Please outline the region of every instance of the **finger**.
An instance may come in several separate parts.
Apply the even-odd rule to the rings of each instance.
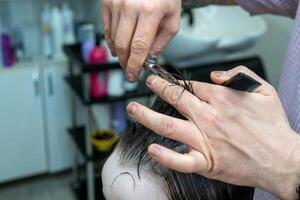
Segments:
[[[171,40],[176,34],[178,32],[180,19],[180,14],[177,16],[171,16],[164,20],[163,24],[160,25],[159,31],[154,41],[150,51],[151,54],[158,55],[165,47]]]
[[[184,173],[199,173],[201,174],[206,172],[208,168],[208,163],[204,155],[200,152],[194,150],[190,152],[187,154],[181,154],[169,149],[157,144],[153,144],[149,146],[148,151],[151,157],[161,164],[162,166]]]
[[[104,31],[104,35],[107,43],[112,55],[115,55],[115,52],[113,52],[114,48],[112,41],[110,38],[111,30],[111,14],[108,6],[106,1],[103,1],[102,8],[102,16]]]
[[[135,33],[132,40],[131,49],[126,72],[128,81],[133,82],[137,80],[144,62],[148,54],[157,32],[162,16],[152,16],[151,13],[145,13],[147,14],[143,14],[139,17]]]
[[[215,93],[219,93],[223,89],[221,86],[213,84],[203,82],[193,81],[178,81],[180,82],[182,86],[189,85],[190,85],[189,91],[190,91],[201,100],[207,103],[211,104],[212,97],[213,97]]]
[[[121,0],[115,0],[113,1],[112,2],[112,9],[111,7],[112,13],[111,32],[110,37],[113,42],[114,45],[114,43],[117,31],[119,25],[120,17],[121,4]]]
[[[130,115],[140,123],[149,129],[153,130],[154,132],[158,134],[188,145],[194,147],[198,145],[201,138],[198,138],[197,133],[197,128],[192,122],[164,115],[165,114],[158,113],[144,106],[137,103],[132,103],[128,105],[127,110]]]
[[[262,85],[253,92],[258,93],[260,93],[266,95],[270,95],[274,94],[274,89],[271,85],[256,74],[252,71],[248,69],[249,68],[243,66],[239,66],[228,71],[224,71],[212,72],[211,74],[211,78],[214,83],[218,84],[222,84],[227,81],[234,76],[239,73],[243,73],[253,78],[262,84]]]
[[[212,112],[212,109],[209,104],[208,104],[197,97],[191,93],[180,86],[172,84],[161,78],[157,76],[156,76],[151,75],[147,80],[147,86],[159,96],[175,108],[188,119],[195,119],[203,113]],[[195,109],[197,109],[197,112],[195,112]]]
[[[129,5],[125,6],[124,5],[121,14],[119,26],[117,32],[114,47],[115,45],[116,52],[122,66],[126,71],[127,65],[126,67],[130,51],[130,46],[134,31],[136,26],[137,20],[137,13],[133,11]]]

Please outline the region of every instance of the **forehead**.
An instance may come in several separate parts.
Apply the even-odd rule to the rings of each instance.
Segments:
[[[136,166],[129,167],[121,166],[119,160],[120,159],[118,151],[114,151],[110,157],[109,157],[104,166],[102,172],[103,192],[107,200],[151,200],[155,199],[160,200],[168,200],[167,196],[163,189],[163,180],[159,177],[146,171],[142,169],[140,175],[141,179],[138,178]]]

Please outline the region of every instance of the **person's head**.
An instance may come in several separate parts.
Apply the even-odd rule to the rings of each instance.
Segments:
[[[180,153],[187,153],[190,149],[185,145],[161,136],[143,126],[137,122],[130,126],[121,138],[114,152],[105,165],[102,173],[103,185],[103,190],[105,195],[108,200],[123,199],[155,199],[178,200],[237,200],[241,199],[246,200],[253,200],[254,188],[248,187],[237,186],[210,179],[197,174],[188,174],[180,173],[170,169],[166,169],[151,159],[147,152],[148,146],[154,143],[159,144]],[[178,118],[185,119],[182,115],[171,106],[158,97],[152,106],[152,110],[167,115]],[[190,90],[190,86],[186,84],[186,88]],[[188,132],[183,134],[189,134]]]

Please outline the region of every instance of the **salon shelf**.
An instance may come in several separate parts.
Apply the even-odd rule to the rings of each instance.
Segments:
[[[75,63],[81,68],[81,72],[84,73],[88,73],[105,71],[115,69],[122,69],[119,63],[115,63],[99,64],[86,64],[83,59],[82,57],[81,50],[81,45],[79,44],[75,44],[73,45],[66,45],[63,47],[64,51],[67,56],[69,60]]]
[[[234,67],[242,65],[247,67],[258,75],[262,78],[266,80],[268,80],[267,79],[262,60],[257,56],[253,56],[251,57],[247,57],[239,59],[231,60],[222,62],[218,62],[209,64],[198,65],[186,68],[182,68],[178,69],[181,73],[185,74],[188,79],[193,80],[204,82],[208,82],[211,83],[210,74],[213,71],[226,71],[231,69]],[[170,65],[166,64],[164,67],[169,71],[175,73],[174,67]]]
[[[97,161],[105,159],[112,153],[112,151],[105,153],[100,152],[95,149],[93,149],[93,156],[88,156],[86,153],[85,135],[85,131],[86,131],[84,126],[79,126],[81,127],[77,127],[68,129],[68,132],[71,137],[73,141],[76,145],[80,152],[84,158],[86,162],[91,161]]]
[[[76,185],[72,184],[71,183],[71,187],[74,193],[77,200],[86,200],[87,198],[87,186],[86,188],[87,181],[84,179],[77,181]],[[95,196],[96,200],[105,200],[105,198],[102,192],[102,182],[100,177],[94,180],[95,182]]]
[[[128,92],[124,95],[119,97],[111,97],[95,98],[91,97],[89,101],[87,101],[84,99],[83,86],[83,80],[82,76],[68,76],[64,78],[67,83],[79,98],[85,106],[86,105],[99,104],[110,103],[127,100],[133,98],[144,97],[148,97],[154,94],[147,88],[146,87],[140,88],[136,91],[132,92]]]

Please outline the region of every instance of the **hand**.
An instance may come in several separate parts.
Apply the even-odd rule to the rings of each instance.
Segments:
[[[133,82],[137,80],[143,65],[143,64],[149,53],[154,54],[158,54],[174,36],[177,32],[179,28],[181,8],[181,0],[153,0],[149,1],[141,0],[103,0],[103,4],[102,8],[104,29],[106,39],[113,55],[118,57],[121,64],[126,71],[128,81]]]
[[[161,135],[181,142],[190,146],[190,151],[186,154],[180,154],[156,144],[151,145],[148,150],[151,156],[163,166],[185,173],[197,173],[207,177],[239,185],[260,187],[284,199],[296,199],[295,189],[300,179],[300,165],[299,156],[295,158],[295,150],[299,151],[299,136],[291,129],[279,99],[274,88],[245,67],[239,67],[227,72],[212,73],[211,79],[217,84],[221,84],[239,72],[243,72],[261,82],[262,86],[253,93],[242,92],[216,85],[199,82],[193,82],[194,95],[186,91],[182,94],[181,86],[167,87],[170,83],[160,78],[153,76],[148,78],[147,85],[158,95],[173,106],[189,120],[183,120],[174,118],[157,113],[137,103],[131,103],[128,107],[128,113],[143,125]]]

